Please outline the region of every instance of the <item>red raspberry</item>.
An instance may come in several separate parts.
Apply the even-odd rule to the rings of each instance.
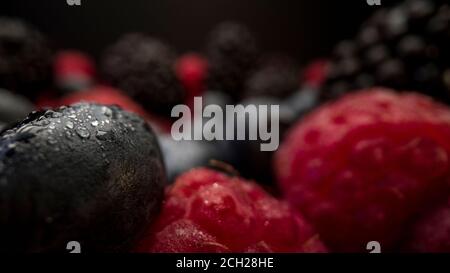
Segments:
[[[207,75],[207,62],[202,56],[192,53],[190,54],[186,54],[179,58],[176,64],[176,73],[178,78],[182,84],[186,91],[186,98],[187,104],[191,104],[193,101],[193,97],[197,96],[201,96],[205,90],[206,86],[205,82]]]
[[[330,63],[326,60],[319,59],[314,61],[308,65],[305,69],[302,74],[302,78],[303,82],[309,86],[317,88],[321,87],[325,81],[327,76],[329,64]]]
[[[167,189],[162,212],[159,218],[146,237],[136,249],[140,252],[326,252],[325,248],[318,236],[304,220],[301,215],[291,210],[287,204],[277,200],[270,196],[254,183],[235,177],[230,177],[222,173],[204,168],[200,168],[189,171],[178,178],[175,184]]]
[[[62,51],[57,54],[55,60],[54,65],[55,75],[59,76],[63,76],[72,74],[73,75],[77,75],[89,77],[94,77],[96,73],[95,68],[94,62],[88,56],[81,52],[68,50],[69,51]]]
[[[416,94],[398,94],[385,89],[373,89],[353,95],[349,95],[334,103],[326,105],[309,115],[291,131],[275,156],[275,168],[280,185],[287,199],[296,207],[312,222],[331,249],[341,251],[359,251],[365,249],[367,242],[375,240],[380,242],[385,250],[393,247],[411,219],[422,207],[427,205],[440,194],[444,195],[448,190],[450,178],[449,158],[450,144],[450,110],[426,97]]]
[[[143,108],[133,100],[119,90],[106,86],[96,86],[94,88],[79,92],[73,93],[62,98],[59,102],[59,106],[65,105],[69,105],[80,102],[91,102],[103,104],[108,105],[117,105],[126,110],[137,114],[148,121],[153,125],[154,125],[155,129],[164,132],[169,132],[170,130],[171,123],[166,119],[149,113]]]
[[[70,92],[77,91],[84,89],[88,87],[93,83],[96,72],[95,65],[93,61],[88,56],[81,52],[75,51],[63,51],[56,55],[54,63],[54,74],[56,82],[59,88],[66,92]]]
[[[438,208],[427,214],[413,225],[412,231],[407,241],[405,249],[406,251],[419,252],[431,252],[438,253],[436,252],[449,253],[450,251],[450,200],[445,205]]]

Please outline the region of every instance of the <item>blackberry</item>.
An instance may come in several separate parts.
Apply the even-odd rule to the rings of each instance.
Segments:
[[[39,91],[51,84],[51,66],[52,52],[45,37],[37,30],[28,24],[20,20],[6,17],[0,17],[0,88],[5,88],[19,93],[29,98],[33,99],[37,97]]]
[[[32,111],[34,107],[32,103],[26,99],[26,98],[3,89],[0,89],[0,121],[6,123],[12,123],[21,120],[26,117],[28,113]]]
[[[160,151],[156,137],[146,122],[135,115],[124,111],[117,107],[83,103],[52,110],[34,112],[21,122],[0,134],[0,228],[0,252],[66,252],[66,244],[74,239],[80,243],[83,252],[117,252],[128,251],[142,232],[157,214],[163,197],[163,188],[166,178]]]
[[[257,65],[259,53],[257,45],[256,39],[247,27],[238,23],[232,22],[226,22],[219,24],[211,33],[207,45],[207,56],[209,64],[209,73],[207,83],[209,90],[220,90],[229,94],[235,101],[241,98],[245,88],[245,81]]]
[[[184,92],[175,74],[174,67],[176,60],[176,54],[169,46],[160,41],[142,34],[135,33],[125,35],[117,42],[109,48],[106,51],[101,62],[101,70],[104,77],[110,84],[126,92],[134,99],[142,104],[146,109],[159,114],[169,115],[173,106],[183,102],[184,98]]]
[[[266,96],[284,98],[291,94],[299,88],[299,71],[297,66],[290,58],[283,56],[277,56],[275,57],[271,57],[264,61],[262,65],[255,72],[251,74],[249,78],[246,82],[246,90],[245,97],[255,97]]]
[[[398,5],[381,9],[365,22],[356,39],[349,41],[344,41],[337,45],[334,51],[327,80],[321,94],[321,100],[334,99],[347,92],[374,86],[384,86],[402,90],[416,90],[450,104],[450,47],[450,5],[444,1],[418,0],[408,0]]]

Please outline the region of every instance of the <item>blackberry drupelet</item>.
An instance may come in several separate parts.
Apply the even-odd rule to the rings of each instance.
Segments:
[[[106,50],[101,63],[101,70],[104,77],[109,83],[128,93],[133,98],[140,103],[148,110],[155,113],[169,115],[173,106],[183,102],[184,98],[184,92],[175,74],[174,67],[176,60],[176,55],[174,51],[164,43],[160,41],[142,34],[135,33],[126,35],[119,39],[119,41]]]
[[[321,100],[334,99],[348,92],[374,86],[384,86],[394,88],[398,90],[416,90],[450,104],[450,33],[450,5],[445,1],[417,0],[408,0],[393,7],[381,9],[365,22],[355,40],[339,42],[334,51],[327,81],[321,93]]]

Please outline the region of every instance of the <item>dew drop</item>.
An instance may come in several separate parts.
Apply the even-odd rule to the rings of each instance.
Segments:
[[[91,122],[91,124],[93,127],[97,127],[99,124],[99,122],[98,121],[95,121]]]
[[[75,129],[77,130],[76,131],[78,135],[82,138],[88,138],[90,135],[89,131],[84,127],[79,127]]]
[[[105,116],[110,117],[112,116],[112,110],[109,108],[105,106],[102,107],[102,112]]]
[[[75,128],[74,127],[74,123],[71,121],[67,121],[66,124],[66,128],[71,129]]]
[[[49,137],[47,141],[50,145],[52,145],[57,144],[57,140],[52,137]]]
[[[53,112],[52,115],[53,118],[58,118],[62,116],[62,114],[58,112]]]
[[[97,139],[101,140],[105,140],[106,138],[107,132],[99,130],[96,135]]]

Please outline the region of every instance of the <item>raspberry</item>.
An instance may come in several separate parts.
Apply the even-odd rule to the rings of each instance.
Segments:
[[[347,93],[375,86],[382,86],[401,90],[415,90],[450,104],[450,56],[448,48],[450,47],[450,6],[448,1],[438,0],[406,0],[394,6],[380,9],[364,23],[354,40],[343,41],[336,46],[333,54],[327,79],[324,85],[321,96],[323,100],[334,99]]]
[[[431,213],[428,213],[413,225],[412,231],[405,245],[404,250],[415,252],[443,252],[447,253],[450,252],[450,199],[445,205],[433,210]]]
[[[204,168],[190,170],[178,178],[175,184],[167,189],[162,212],[159,218],[146,237],[136,249],[141,252],[325,252],[326,250],[319,237],[305,221],[301,215],[291,210],[288,205],[271,197],[255,184],[237,177],[230,177],[222,173]]]
[[[209,64],[208,85],[209,90],[217,90],[225,92],[230,95],[233,99],[237,100],[241,98],[245,88],[245,82],[252,71],[256,68],[259,55],[256,39],[247,27],[238,23],[232,22],[225,22],[220,24],[211,32],[207,46],[207,55]]]
[[[40,32],[21,20],[5,17],[0,17],[0,88],[5,88],[19,93],[29,98],[34,99],[41,90],[49,86],[51,82],[51,64],[52,52],[45,37]]]
[[[119,90],[106,86],[97,86],[90,89],[83,91],[70,94],[64,97],[59,101],[58,106],[69,105],[80,102],[88,102],[109,105],[117,105],[128,111],[139,115],[153,125],[156,131],[161,131],[166,132],[170,131],[171,123],[168,119],[149,113],[142,107]]]
[[[450,110],[426,97],[418,94],[395,94],[393,90],[373,89],[344,97],[335,103],[326,105],[309,115],[291,131],[275,156],[275,167],[279,183],[287,199],[304,214],[316,227],[326,243],[334,250],[343,251],[362,251],[367,243],[372,240],[379,241],[385,249],[392,249],[415,214],[421,209],[448,192],[448,183],[450,179],[449,151],[450,123]]]
[[[94,62],[88,56],[81,52],[75,51],[63,51],[59,52],[55,58],[54,65],[54,72],[56,84],[62,93],[68,93],[85,89],[89,88],[93,83],[96,72]]]
[[[193,97],[202,95],[205,90],[206,86],[207,66],[207,61],[201,56],[196,54],[190,53],[192,54],[186,54],[179,58],[176,64],[176,71],[178,78],[182,84],[186,92],[186,99],[188,103],[192,103]]]
[[[124,36],[116,43],[106,50],[101,63],[101,70],[104,77],[110,84],[124,91],[148,110],[155,113],[161,114],[170,115],[173,106],[183,102],[184,98],[184,92],[175,74],[174,67],[176,59],[176,55],[169,46],[162,42],[142,34],[129,34]]]
[[[329,65],[329,61],[320,59],[312,62],[305,68],[302,74],[302,79],[305,85],[309,86],[310,87],[317,88],[321,87],[324,83],[326,79]]]

